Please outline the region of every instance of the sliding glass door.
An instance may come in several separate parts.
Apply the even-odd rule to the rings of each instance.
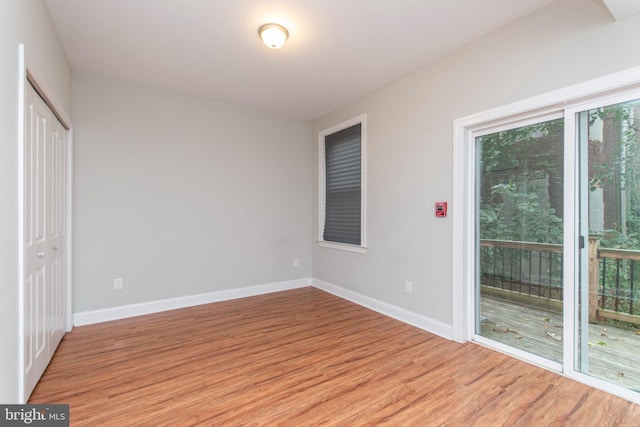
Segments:
[[[640,99],[605,105],[597,105],[576,113],[577,135],[579,149],[580,189],[580,229],[586,243],[580,262],[580,284],[577,301],[576,369],[592,377],[636,391],[640,390]]]
[[[605,96],[523,119],[522,113],[514,121],[504,120],[471,132],[475,162],[474,183],[474,228],[473,339],[502,350],[636,400],[640,391],[640,91]]]
[[[558,363],[563,361],[563,201],[564,187],[563,182],[564,120],[556,116],[524,125],[508,125],[502,128],[489,130],[475,137],[476,151],[477,240],[476,319],[475,333],[480,336],[521,351]]]

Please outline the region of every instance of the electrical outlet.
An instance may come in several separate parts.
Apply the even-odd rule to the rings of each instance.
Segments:
[[[405,293],[412,294],[412,282],[410,281],[405,281],[405,288],[404,286]]]
[[[299,266],[299,258],[295,257],[293,259],[293,266],[295,267]]]
[[[116,278],[118,279],[114,279],[113,286],[114,286],[114,290],[122,290],[123,288],[123,279],[121,278]]]

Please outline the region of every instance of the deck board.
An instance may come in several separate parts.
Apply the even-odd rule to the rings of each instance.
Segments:
[[[550,332],[561,338],[563,331],[563,321],[561,312],[522,305],[494,297],[482,296],[481,315],[487,318],[481,324],[481,335],[491,339],[561,363],[562,359],[562,342],[552,338]],[[639,330],[617,327],[611,323],[603,322],[599,324],[590,324],[589,333],[589,373],[600,378],[629,389],[640,390],[640,335],[636,334]]]

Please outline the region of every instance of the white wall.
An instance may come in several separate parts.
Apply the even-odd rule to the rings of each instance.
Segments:
[[[311,272],[311,167],[311,123],[252,110],[88,75],[73,73],[73,101],[75,158],[74,313],[309,277]],[[123,278],[124,290],[113,291],[113,278]],[[301,259],[298,267],[293,266],[293,257]]]
[[[640,15],[616,23],[598,0],[562,0],[488,36],[314,122],[314,231],[317,227],[317,131],[360,114],[368,113],[368,253],[363,255],[313,246],[313,277],[414,312],[431,319],[452,325],[452,267],[456,265],[451,255],[452,227],[451,218],[435,218],[434,203],[439,200],[452,202],[452,124],[454,119],[606,74],[640,65],[636,42],[640,39]],[[413,295],[404,294],[404,280],[413,281]],[[457,209],[450,204],[450,211]]]
[[[0,352],[0,403],[19,403],[18,388],[19,379],[18,348],[20,344],[18,334],[18,283],[19,279],[18,262],[18,72],[18,44],[23,42],[30,66],[50,91],[50,96],[69,114],[71,110],[71,75],[69,65],[54,28],[47,9],[41,0],[0,0],[0,94],[0,136],[0,217],[0,294],[0,342],[3,348]]]

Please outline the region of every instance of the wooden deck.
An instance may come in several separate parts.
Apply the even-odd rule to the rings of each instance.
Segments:
[[[562,362],[562,344],[563,324],[561,312],[521,305],[506,300],[493,297],[482,296],[481,316],[486,319],[481,324],[481,335],[494,340],[558,362]],[[589,333],[589,373],[612,383],[635,390],[640,390],[640,335],[636,334],[640,329],[622,328],[606,322],[598,324],[590,324]]]
[[[473,343],[457,344],[313,288],[302,289],[200,306],[75,328],[65,336],[29,403],[69,403],[71,426],[370,426],[633,426],[640,421],[640,406]]]

